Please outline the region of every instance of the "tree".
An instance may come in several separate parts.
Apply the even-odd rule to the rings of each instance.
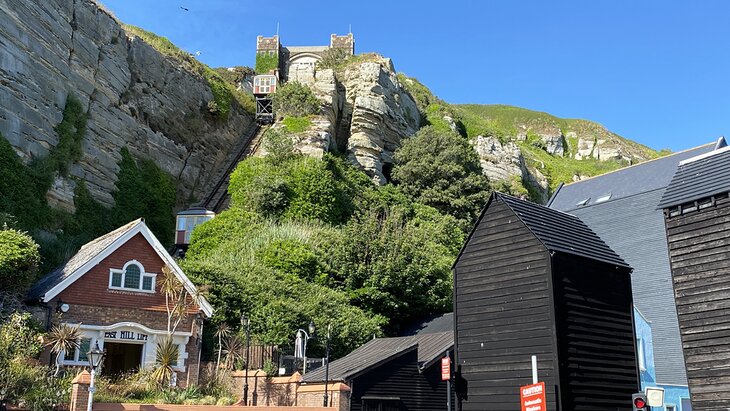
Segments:
[[[4,225],[0,230],[0,290],[13,293],[24,292],[31,284],[35,278],[40,261],[39,246],[35,242],[27,233],[13,229],[9,229]]]
[[[346,291],[354,305],[389,319],[389,332],[394,333],[413,320],[424,315],[448,310],[451,305],[451,265],[462,239],[462,233],[458,228],[453,217],[440,215],[434,208],[419,205],[374,208],[353,218],[321,251],[325,254],[333,286]]]
[[[490,188],[487,179],[483,174],[478,156],[467,140],[455,133],[447,131],[438,131],[431,127],[425,127],[404,142],[401,148],[396,151],[393,173],[393,180],[400,190],[413,200],[433,207],[442,212],[453,216],[457,219],[461,228],[466,231],[475,220],[488,197]]]
[[[221,356],[223,348],[222,344],[222,340],[230,335],[230,329],[228,325],[224,322],[217,325],[216,330],[214,334],[217,338],[218,342],[218,349],[216,367],[216,372],[218,372],[220,368],[220,364]]]
[[[56,354],[56,369],[54,376],[60,375],[63,357],[65,353],[71,352],[80,347],[80,340],[82,336],[80,329],[80,324],[71,326],[64,324],[54,325],[48,335],[48,341],[47,345],[51,348],[51,352]]]

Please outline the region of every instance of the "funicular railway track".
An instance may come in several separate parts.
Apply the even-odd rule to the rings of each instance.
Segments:
[[[226,168],[220,176],[214,186],[212,186],[208,194],[201,204],[205,209],[213,211],[217,214],[226,208],[230,200],[227,190],[229,183],[231,174],[240,161],[253,154],[258,148],[260,144],[262,136],[268,127],[256,123],[248,134],[248,139],[242,144],[240,148],[229,162]]]

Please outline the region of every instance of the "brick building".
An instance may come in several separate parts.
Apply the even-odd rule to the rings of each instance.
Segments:
[[[179,385],[197,384],[203,319],[212,315],[212,307],[197,291],[195,287],[142,220],[138,219],[87,243],[67,262],[43,278],[31,288],[28,298],[30,302],[44,308],[43,312],[46,324],[61,323],[72,325],[79,324],[83,335],[79,349],[64,354],[63,364],[67,366],[87,366],[86,352],[97,344],[107,353],[102,366],[101,374],[118,374],[154,365],[158,342],[168,335],[168,315],[165,295],[161,288],[164,278],[163,267],[167,266],[188,293],[189,308],[174,330],[170,329],[174,342],[180,347],[176,368]]]

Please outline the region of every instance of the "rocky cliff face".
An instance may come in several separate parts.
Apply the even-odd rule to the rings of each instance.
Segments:
[[[83,158],[70,168],[70,176],[84,180],[93,196],[106,205],[111,205],[122,147],[126,146],[134,156],[151,158],[165,171],[178,179],[179,198],[199,198],[205,191],[206,183],[224,163],[229,149],[244,133],[252,121],[252,116],[234,103],[227,120],[216,119],[207,110],[208,102],[213,100],[211,89],[203,78],[163,55],[137,37],[127,35],[119,23],[90,0],[46,0],[41,2],[22,0],[1,0],[0,8],[0,131],[24,161],[45,156],[59,141],[53,129],[60,121],[67,96],[72,93],[83,103],[88,116],[87,132],[83,142]],[[58,178],[47,197],[59,207],[73,211],[74,179]]]
[[[309,85],[323,103],[322,114],[315,117],[313,128],[295,136],[297,148],[302,152],[314,155],[336,148],[341,152],[345,152],[353,163],[359,166],[379,184],[385,184],[386,178],[384,171],[392,161],[394,151],[399,147],[402,139],[414,134],[420,126],[420,114],[415,102],[399,82],[391,60],[375,55],[356,61],[339,70],[305,68],[291,73],[290,81],[297,81]]]

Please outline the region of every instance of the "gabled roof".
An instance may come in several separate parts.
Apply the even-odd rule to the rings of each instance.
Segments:
[[[657,208],[668,208],[706,198],[716,195],[730,192],[730,145],[705,154],[685,160],[680,163]]]
[[[631,267],[579,218],[575,216],[495,191],[491,195],[469,237],[462,247],[452,267],[455,268],[470,240],[493,201],[501,201],[514,212],[525,225],[548,250],[570,254],[631,269]]]
[[[453,331],[434,333],[403,337],[383,338],[378,338],[371,340],[344,357],[329,363],[329,381],[348,381],[369,370],[416,349],[418,350],[418,363],[419,369],[426,369],[453,347]],[[325,381],[325,370],[323,366],[304,375],[303,382],[309,383]]]
[[[143,219],[138,219],[129,223],[95,239],[82,246],[80,250],[65,263],[60,266],[37,282],[30,290],[27,297],[29,301],[38,301],[47,302],[51,300],[95,266],[137,234],[141,234],[164,262],[182,283],[190,294],[197,295],[197,290],[174,260],[167,252],[164,247],[145,224]],[[202,312],[209,317],[213,315],[213,309],[204,297],[200,296],[198,301]]]
[[[615,252],[593,231],[578,217],[508,195],[495,192],[492,196],[501,200],[514,212],[527,227],[549,250],[561,252],[591,259],[627,268],[632,268]]]
[[[561,186],[553,195],[546,206],[551,208],[567,212],[575,209],[589,207],[600,203],[596,203],[597,199],[610,195],[608,202],[655,190],[665,188],[669,183],[678,163],[689,158],[712,151],[716,145],[724,145],[726,140],[722,139],[711,143],[634,165],[601,175]]]

